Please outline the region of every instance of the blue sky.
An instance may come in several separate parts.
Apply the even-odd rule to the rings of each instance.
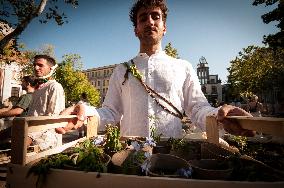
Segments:
[[[242,49],[250,45],[254,45],[263,46],[262,42],[263,36],[277,32],[276,23],[266,24],[262,22],[261,15],[270,11],[273,7],[257,6],[252,6],[252,0],[167,0],[169,11],[167,22],[167,33],[163,40],[163,47],[170,42],[178,51],[180,58],[188,60],[193,66],[196,69],[200,57],[204,55],[210,67],[210,74],[218,74],[224,83],[227,79],[227,68],[230,64],[229,62],[234,59]],[[37,19],[33,20],[26,30],[20,36],[20,42],[24,42],[28,49],[37,49],[46,44],[52,44],[55,48],[55,54],[58,61],[61,61],[64,54],[76,53],[80,55],[85,69],[120,63],[128,60],[138,54],[139,46],[139,40],[134,36],[133,28],[128,16],[129,10],[134,0],[81,0],[78,7],[75,9],[65,5],[61,6],[68,17],[69,23],[62,26],[58,26],[52,21],[46,24],[40,24]]]

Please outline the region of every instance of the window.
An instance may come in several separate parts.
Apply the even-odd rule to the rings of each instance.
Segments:
[[[202,86],[202,91],[205,95],[206,93],[206,87],[204,86]]]
[[[11,92],[11,96],[15,97],[19,97],[19,87],[12,87]]]
[[[98,81],[97,84],[97,86],[100,86],[100,81]]]
[[[212,94],[217,94],[217,87],[216,86],[212,86]]]
[[[92,72],[92,77],[94,77],[94,72]]]
[[[105,80],[103,80],[103,86],[105,86]]]

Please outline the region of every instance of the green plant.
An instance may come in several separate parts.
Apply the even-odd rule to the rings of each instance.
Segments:
[[[80,143],[74,148],[70,148],[65,152],[64,152],[46,157],[33,165],[29,170],[27,176],[31,174],[38,175],[36,186],[39,187],[40,183],[44,183],[45,179],[51,168],[60,169],[66,169],[67,166],[76,169],[87,171],[106,172],[108,160],[107,162],[106,156],[101,149],[97,147],[89,140],[85,140],[84,142]]]
[[[184,137],[182,138],[176,139],[171,137],[168,141],[169,145],[171,145],[171,150],[178,151],[186,152],[186,153],[195,151],[196,149],[196,144],[191,143],[186,141],[185,139],[184,141]]]
[[[150,131],[151,129],[150,136],[156,143],[157,143],[161,141],[161,137],[163,134],[162,133],[158,134],[157,131],[156,127],[155,126],[151,126]]]
[[[248,141],[247,137],[242,136],[238,136],[232,135],[232,140],[235,141],[238,146],[238,148],[242,151],[240,152],[244,152],[247,148],[247,139]]]
[[[116,152],[122,150],[122,143],[121,145],[119,138],[120,140],[120,131],[118,127],[110,124],[109,123],[106,127],[106,142],[104,146],[105,151],[108,152]]]

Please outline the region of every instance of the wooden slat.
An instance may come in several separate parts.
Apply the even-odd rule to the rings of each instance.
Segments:
[[[49,173],[44,184],[42,184],[42,188],[63,188],[61,187],[76,188],[80,187],[89,188],[106,188],[110,187],[129,188],[133,187],[138,188],[153,187],[173,188],[171,187],[186,188],[232,188],[267,188],[271,187],[276,188],[284,188],[284,182],[264,182],[232,181],[210,180],[187,179],[173,178],[158,177],[138,176],[131,175],[113,174],[101,173],[99,177],[97,172],[88,172],[68,170],[51,169],[51,173]],[[36,188],[36,182],[39,176],[32,175],[28,177],[26,176],[29,168],[29,166],[24,166],[9,164],[8,170],[7,181],[7,187],[11,188],[26,187],[32,188]]]
[[[29,127],[28,131],[29,133],[34,132],[42,131],[50,129],[54,129],[60,127],[64,127],[66,126],[68,122],[67,121],[63,122],[53,123],[49,123],[49,120],[44,120],[40,122],[42,123],[41,124],[33,125],[28,124],[30,125],[28,125]]]
[[[207,140],[208,142],[216,144],[219,144],[219,131],[217,121],[215,116],[207,116],[206,121],[206,126]]]
[[[87,135],[86,133],[87,138],[89,138],[97,136],[98,120],[98,118],[94,117],[90,117],[88,121],[87,128]]]
[[[12,140],[11,145],[11,150],[12,148],[11,155],[11,162],[15,164],[19,164],[22,165],[26,164],[27,145],[28,131],[28,126],[26,121],[24,120],[26,119],[21,119],[15,118],[13,121],[12,129],[12,133],[11,140]]]
[[[280,118],[264,117],[253,117],[235,116],[226,117],[229,119],[233,119],[239,123],[242,127],[242,128],[250,130],[254,130],[261,133],[270,134],[276,136],[284,137],[284,118]]]
[[[43,151],[39,153],[34,153],[33,155],[29,154],[26,158],[26,163],[29,163],[37,159],[50,155],[59,153],[70,147],[75,145],[77,142],[82,141],[86,139],[86,137],[84,137],[79,139],[78,139],[65,144],[45,151]]]
[[[52,120],[60,119],[58,120],[69,119],[76,118],[76,115],[57,115],[53,116],[35,116],[21,117],[17,117],[14,119],[23,119],[28,122],[33,121],[51,120],[54,121]]]

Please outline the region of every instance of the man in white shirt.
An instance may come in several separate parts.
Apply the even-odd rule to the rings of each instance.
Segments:
[[[173,58],[167,55],[162,50],[161,41],[166,32],[166,19],[168,10],[164,0],[140,0],[135,3],[130,12],[130,18],[133,23],[135,34],[140,41],[140,50],[137,56],[126,63],[118,65],[115,69],[110,79],[108,91],[101,109],[96,109],[80,105],[68,109],[62,114],[67,114],[74,113],[78,115],[78,121],[76,125],[69,123],[67,127],[57,129],[58,133],[63,133],[67,130],[81,126],[83,120],[88,116],[97,116],[100,122],[99,127],[102,128],[108,123],[115,124],[120,122],[121,136],[141,136],[150,137],[151,127],[155,126],[158,134],[161,133],[166,137],[182,137],[182,125],[181,120],[183,110],[193,123],[205,131],[205,126],[206,116],[211,115],[218,115],[219,120],[226,124],[225,129],[236,134],[244,134],[253,135],[253,132],[243,130],[239,127],[224,119],[225,115],[249,115],[243,110],[228,105],[224,106],[220,109],[211,107],[201,90],[200,84],[197,76],[191,64],[184,60]],[[150,117],[156,117],[154,123]]]
[[[37,77],[38,83],[35,91],[28,111],[27,116],[42,116],[59,115],[60,112],[65,109],[65,96],[64,91],[62,85],[55,80],[52,76],[54,72],[57,65],[55,61],[52,57],[45,55],[36,55],[34,58],[34,66],[35,76]],[[43,150],[53,147],[57,146],[57,139],[56,134],[54,129],[49,129],[51,130],[37,132],[29,133],[29,138],[28,144],[32,144],[31,143],[39,145],[40,149]]]

